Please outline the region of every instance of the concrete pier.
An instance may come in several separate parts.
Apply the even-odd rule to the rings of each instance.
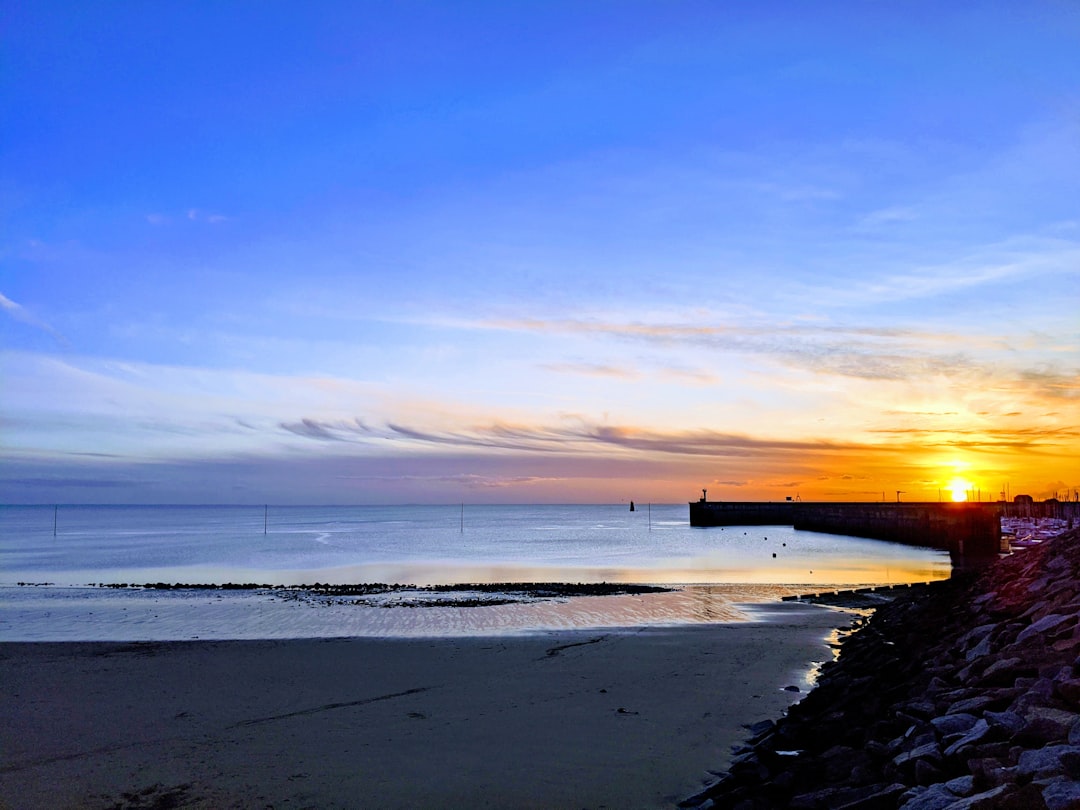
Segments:
[[[951,503],[751,502],[710,502],[703,499],[690,504],[690,525],[695,526],[767,525],[792,525],[795,529],[865,537],[945,550],[958,559],[992,558],[1001,551],[1000,505],[995,503]]]

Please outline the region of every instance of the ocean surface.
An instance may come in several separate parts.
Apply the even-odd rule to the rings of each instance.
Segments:
[[[860,538],[796,531],[789,526],[690,528],[687,505],[589,506],[464,506],[321,507],[117,506],[0,506],[0,640],[63,640],[308,637],[353,635],[424,636],[723,621],[753,618],[744,603],[770,604],[782,595],[839,587],[926,581],[948,577],[951,569],[947,553]],[[100,585],[155,583],[255,583],[273,585],[382,583],[420,586],[462,583],[545,582],[615,582],[680,586],[673,593],[528,600],[487,607],[401,607],[393,595],[382,600],[287,598],[278,591],[171,591],[104,588]]]

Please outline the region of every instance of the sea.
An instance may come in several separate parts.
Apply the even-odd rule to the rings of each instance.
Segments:
[[[453,505],[375,506],[0,506],[0,641],[237,639],[359,636],[428,637],[765,620],[783,596],[843,588],[930,581],[949,577],[952,565],[946,552],[848,536],[796,531],[791,526],[690,527],[687,504],[589,505]],[[543,598],[510,594],[502,604],[491,604],[490,594],[465,607],[459,590],[450,604],[436,591],[416,588],[471,583],[540,583],[646,583],[671,587],[662,593]],[[326,596],[283,587],[319,584],[381,583],[399,586],[373,598]],[[267,586],[248,590],[143,588],[147,583],[202,584],[248,583]]]

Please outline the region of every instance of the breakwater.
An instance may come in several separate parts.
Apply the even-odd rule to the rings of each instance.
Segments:
[[[1000,505],[990,503],[744,502],[713,502],[703,500],[690,503],[690,525],[695,526],[767,525],[792,525],[795,529],[865,537],[945,550],[958,559],[992,558],[1001,551]]]
[[[877,609],[869,620],[857,619],[854,632],[843,641],[838,659],[823,666],[816,688],[777,722],[764,721],[751,727],[754,735],[719,781],[681,804],[692,808],[790,808],[794,810],[904,808],[911,810],[998,808],[1066,810],[1080,805],[1080,530],[1076,530],[1004,558],[977,573],[972,571],[926,586],[918,596],[901,597]]]

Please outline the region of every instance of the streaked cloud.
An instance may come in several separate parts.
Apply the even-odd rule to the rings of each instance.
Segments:
[[[683,456],[746,457],[771,454],[888,453],[908,453],[929,447],[953,447],[988,451],[1006,448],[1035,450],[1041,447],[1068,446],[1080,437],[1080,428],[1036,429],[924,429],[908,427],[870,428],[868,434],[894,437],[898,442],[845,441],[828,438],[792,440],[724,433],[707,430],[668,432],[642,427],[581,422],[551,426],[534,426],[495,424],[464,431],[436,432],[390,422],[381,428],[370,427],[359,420],[334,423],[303,419],[281,426],[291,433],[316,441],[341,441],[362,442],[375,439],[408,440],[419,445],[452,446],[462,448],[507,450],[549,453],[575,453],[606,448]]]
[[[896,223],[910,222],[919,218],[919,214],[915,208],[907,206],[894,206],[889,208],[879,209],[868,213],[859,220],[858,226],[862,228],[875,228]]]
[[[597,377],[623,379],[637,379],[641,376],[640,372],[624,367],[594,363],[578,363],[566,362],[564,363],[546,363],[540,366],[546,370],[558,373],[574,374],[592,377]]]
[[[49,324],[38,317],[21,305],[0,293],[0,309],[12,319],[47,333],[63,346],[70,344],[67,339]]]

